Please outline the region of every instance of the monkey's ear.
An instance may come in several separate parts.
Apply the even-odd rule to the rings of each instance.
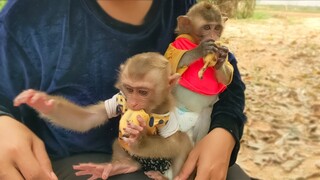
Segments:
[[[191,31],[191,21],[189,17],[185,15],[181,16],[180,15],[177,19],[178,26],[176,27],[178,27],[177,30],[179,34],[186,33],[192,32]]]
[[[180,77],[180,74],[178,73],[176,73],[169,76],[169,84],[171,90],[176,84],[177,84]]]

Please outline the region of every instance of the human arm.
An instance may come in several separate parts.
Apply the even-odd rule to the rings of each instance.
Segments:
[[[211,129],[210,133],[203,138],[194,148],[190,154],[187,161],[184,166],[177,179],[186,179],[194,169],[197,169],[197,175],[196,179],[203,179],[203,177],[210,177],[212,179],[225,179],[228,167],[234,164],[240,147],[240,139],[242,135],[244,125],[246,118],[243,113],[244,107],[244,94],[245,86],[242,81],[237,66],[236,61],[233,55],[229,52],[229,59],[234,68],[233,80],[226,90],[220,95],[220,99],[214,106],[214,110],[211,116],[212,118],[210,129]]]

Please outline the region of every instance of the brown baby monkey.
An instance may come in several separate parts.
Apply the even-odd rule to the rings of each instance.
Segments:
[[[201,1],[190,8],[186,15],[179,16],[177,19],[177,27],[176,32],[178,35],[174,42],[170,44],[165,54],[169,60],[174,71],[180,73],[181,77],[174,90],[174,95],[176,99],[177,106],[173,112],[179,123],[179,129],[184,132],[187,132],[190,137],[195,143],[204,137],[208,133],[211,121],[211,114],[213,109],[213,105],[219,100],[219,94],[225,90],[227,85],[231,83],[233,75],[233,67],[228,60],[228,48],[218,43],[223,31],[225,22],[227,18],[223,17],[219,9],[213,4],[206,1]]]
[[[172,167],[172,174],[168,178],[172,179],[178,173],[182,166],[192,147],[192,144],[187,134],[178,130],[178,123],[170,119],[170,113],[175,104],[171,91],[179,78],[178,74],[172,72],[169,62],[165,57],[157,53],[150,52],[138,54],[130,58],[121,66],[116,86],[121,91],[106,101],[84,107],[79,106],[62,97],[51,95],[31,89],[24,91],[15,98],[14,105],[18,106],[24,103],[35,109],[44,119],[48,120],[54,124],[69,129],[81,132],[84,132],[108,122],[110,118],[121,115],[119,134],[118,140],[114,142],[112,160],[110,163],[97,164],[91,163],[84,163],[74,166],[77,175],[91,175],[90,179],[107,178],[114,175],[133,172],[142,169],[148,172],[159,172],[163,173]],[[148,176],[153,179],[167,179],[164,175],[159,176],[157,173],[152,173]]]

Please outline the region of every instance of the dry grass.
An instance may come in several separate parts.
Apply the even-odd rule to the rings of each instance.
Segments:
[[[247,86],[246,95],[246,113],[248,117],[248,122],[245,129],[238,162],[251,176],[264,180],[303,179],[311,180],[320,178],[320,95],[320,57],[320,18],[319,14],[280,12],[272,12],[271,18],[248,20],[229,20],[223,38],[231,50],[235,53],[242,76]]]

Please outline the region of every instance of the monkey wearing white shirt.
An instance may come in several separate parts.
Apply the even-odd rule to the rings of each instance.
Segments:
[[[74,166],[77,175],[86,175],[91,174],[93,178],[100,178],[105,179],[114,175],[133,172],[142,168],[146,171],[154,172],[159,171],[163,173],[172,166],[172,178],[178,173],[182,166],[192,147],[192,143],[186,134],[178,130],[177,122],[171,122],[169,118],[170,112],[174,106],[174,100],[172,96],[171,91],[179,77],[178,74],[172,73],[169,61],[160,54],[148,52],[136,55],[130,58],[121,66],[116,87],[121,91],[113,97],[103,102],[83,107],[79,106],[69,101],[62,97],[51,95],[35,90],[27,90],[19,94],[14,101],[15,107],[24,103],[38,111],[40,115],[54,124],[62,127],[77,131],[84,132],[108,122],[110,118],[120,115],[122,115],[120,122],[119,137],[113,146],[112,162],[100,164],[84,163]],[[165,179],[165,177],[155,177],[151,174],[149,177],[155,179]],[[166,127],[172,124],[174,128],[169,128],[170,132],[166,132]],[[152,164],[152,168],[147,166],[147,163]]]

